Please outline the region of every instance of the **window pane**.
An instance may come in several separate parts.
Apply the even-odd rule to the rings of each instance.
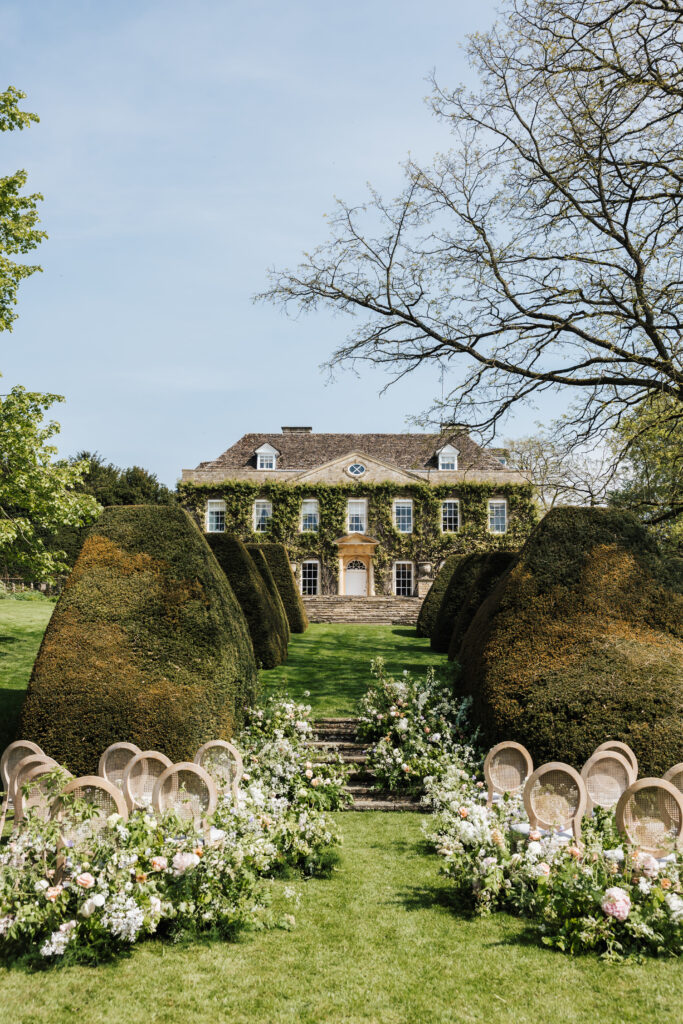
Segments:
[[[492,533],[505,533],[507,526],[506,517],[507,519],[507,510],[505,501],[489,501],[489,528]]]
[[[303,595],[317,595],[318,591],[319,571],[319,566],[317,561],[307,561],[302,564],[301,583],[301,590]]]
[[[258,455],[258,469],[267,470],[274,469],[274,456],[266,454],[264,455]]]
[[[225,532],[225,502],[221,500],[209,500],[207,504],[207,532]]]
[[[301,528],[302,532],[318,532],[319,526],[319,514],[318,501],[314,499],[307,499],[302,502],[302,515]]]
[[[268,524],[272,516],[272,505],[270,501],[261,500],[254,503],[254,528],[256,532],[266,532]]]
[[[452,501],[444,501],[442,504],[442,532],[457,532],[459,528],[459,503],[456,499]]]
[[[364,500],[353,500],[349,499],[347,507],[348,509],[348,533],[356,532],[361,533],[366,533],[366,505]]]
[[[396,527],[400,532],[407,533],[411,533],[413,528],[412,517],[412,501],[408,500],[403,500],[395,502],[395,521]]]
[[[413,568],[411,563],[395,563],[395,594],[398,596],[412,596],[413,590]]]

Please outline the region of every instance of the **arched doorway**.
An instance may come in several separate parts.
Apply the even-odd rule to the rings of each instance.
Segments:
[[[367,596],[368,592],[368,573],[366,564],[359,559],[353,559],[347,562],[345,569],[345,594],[348,596]]]

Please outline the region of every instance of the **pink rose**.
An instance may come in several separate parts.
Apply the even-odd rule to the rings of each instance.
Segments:
[[[182,875],[186,870],[194,868],[200,863],[200,858],[196,853],[178,852],[173,859],[173,864],[174,874],[178,876]]]
[[[76,881],[78,885],[85,889],[92,888],[95,884],[95,879],[92,874],[88,872],[85,872],[76,877]]]
[[[650,854],[639,853],[636,859],[635,867],[645,876],[649,878],[655,878],[659,872],[659,866],[657,860]]]
[[[463,806],[462,805],[459,809],[459,813],[462,819],[463,818],[464,819],[468,817],[469,811],[467,807]]]
[[[163,871],[167,869],[168,865],[167,858],[163,856],[156,856],[151,859],[151,866],[154,871]]]
[[[539,875],[547,877],[550,875],[550,866],[545,862],[540,862],[537,866],[537,871]]]
[[[602,910],[606,915],[614,918],[619,921],[625,921],[629,914],[631,906],[631,901],[628,893],[623,889],[619,887],[612,887],[605,892],[602,904]]]

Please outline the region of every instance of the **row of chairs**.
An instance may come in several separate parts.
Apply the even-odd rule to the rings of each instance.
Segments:
[[[8,806],[13,806],[15,823],[20,822],[29,810],[44,818],[63,817],[65,805],[63,797],[70,795],[87,801],[100,810],[91,826],[95,828],[102,827],[110,814],[116,812],[125,820],[133,809],[151,808],[160,813],[172,810],[182,817],[198,824],[215,810],[219,796],[229,795],[235,800],[243,773],[242,757],[234,745],[222,740],[209,741],[200,747],[192,762],[173,763],[166,755],[157,751],[142,751],[135,744],[122,742],[112,744],[100,757],[98,775],[76,778],[61,768],[64,782],[56,798],[50,777],[60,766],[33,742],[21,740],[9,745],[0,759],[0,773],[5,791],[0,828],[1,835]]]
[[[576,839],[581,840],[581,820],[595,808],[615,809],[617,826],[629,843],[644,852],[661,857],[671,852],[672,845],[680,846],[683,833],[683,763],[676,764],[661,778],[638,778],[638,764],[635,754],[628,745],[619,741],[608,741],[600,745],[578,773],[572,766],[559,762],[550,762],[534,770],[532,758],[524,746],[511,740],[493,746],[485,759],[484,772],[488,790],[486,804],[490,807],[496,796],[521,794],[531,827],[548,831],[571,831]]]

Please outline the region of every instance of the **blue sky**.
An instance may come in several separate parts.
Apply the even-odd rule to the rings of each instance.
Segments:
[[[301,2],[74,0],[5,0],[2,5],[2,61],[6,82],[27,91],[26,107],[40,114],[41,124],[2,138],[2,174],[27,167],[30,189],[43,192],[42,221],[51,238],[38,251],[44,271],[22,285],[15,331],[3,335],[0,362],[5,387],[18,384],[67,396],[56,415],[62,425],[60,453],[88,448],[121,465],[142,464],[173,485],[182,468],[216,456],[246,431],[278,430],[282,424],[307,424],[320,431],[396,431],[427,406],[441,387],[435,370],[415,374],[379,397],[385,377],[367,368],[360,379],[346,372],[329,385],[319,367],[346,335],[351,322],[326,311],[296,319],[250,300],[266,283],[266,268],[287,266],[326,237],[324,214],[332,209],[335,196],[362,201],[368,181],[388,194],[398,189],[407,152],[423,160],[448,145],[448,137],[423,104],[430,70],[451,86],[468,77],[461,44],[466,32],[487,28],[494,16],[494,3],[347,0],[341,5]],[[531,410],[510,424],[510,434],[530,430],[537,414]]]

